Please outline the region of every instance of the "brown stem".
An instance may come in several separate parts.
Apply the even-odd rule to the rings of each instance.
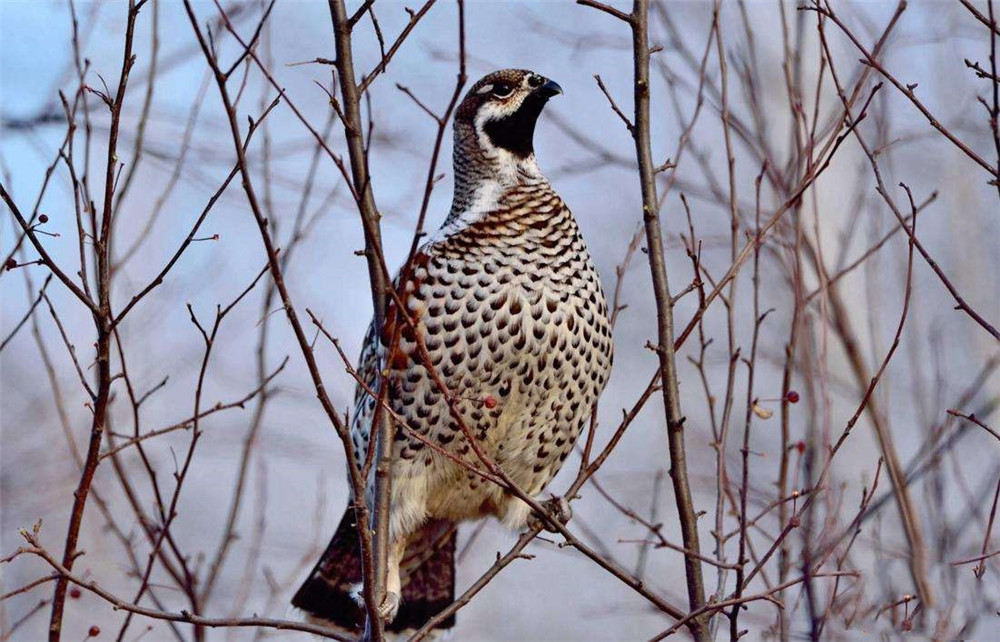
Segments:
[[[384,327],[391,280],[385,269],[381,243],[380,216],[374,198],[368,167],[368,159],[360,108],[360,97],[363,89],[358,86],[354,68],[352,44],[352,26],[343,0],[328,0],[335,39],[337,74],[341,91],[344,128],[354,188],[359,197],[358,204],[365,237],[365,255],[368,263],[369,279],[374,311],[373,323],[376,330]],[[381,604],[386,597],[387,568],[390,543],[389,534],[392,480],[392,454],[394,439],[394,427],[388,414],[378,406],[372,420],[371,438],[375,444],[375,473],[371,528],[374,533],[373,554],[374,586],[364,586],[365,595],[375,604]],[[366,639],[378,641],[383,637],[383,621],[369,609],[366,625]],[[389,389],[382,381],[379,398],[388,397]],[[356,502],[365,501],[363,497],[355,497]],[[384,57],[381,68],[388,62]]]
[[[63,566],[70,571],[79,554],[77,546],[84,513],[90,489],[100,458],[100,446],[107,419],[112,381],[110,348],[112,338],[111,327],[110,237],[113,223],[112,210],[115,188],[118,134],[128,77],[135,60],[132,49],[136,18],[139,10],[134,1],[129,1],[122,67],[117,92],[111,107],[111,119],[108,143],[103,212],[100,240],[95,247],[97,258],[97,288],[98,300],[96,307],[85,294],[83,301],[90,304],[97,332],[96,353],[97,396],[94,400],[90,439],[85,463],[74,496],[74,501],[67,531],[63,556]],[[57,642],[61,637],[63,616],[68,585],[66,577],[60,577],[55,586],[48,635],[50,642]],[[41,247],[34,235],[28,235],[41,254]],[[23,227],[23,219],[15,213]],[[75,286],[70,289],[80,295]]]
[[[659,367],[669,440],[670,470],[681,528],[683,547],[691,553],[684,555],[689,606],[692,611],[700,610],[705,601],[696,512],[693,504],[688,476],[684,438],[684,418],[681,412],[673,328],[673,310],[663,245],[650,136],[650,97],[648,22],[648,0],[635,0],[631,16],[634,68],[634,138],[643,204],[643,216],[657,315]],[[707,636],[706,621],[700,618],[693,621],[691,632],[698,641]]]
[[[350,483],[356,497],[362,496],[366,485],[359,468],[351,455],[353,448],[349,432],[329,397],[312,349],[311,342],[305,333],[285,283],[278,256],[278,251],[272,239],[268,222],[261,208],[255,192],[234,105],[228,90],[225,77],[199,26],[189,0],[185,0],[185,9],[204,56],[215,77],[223,105],[226,111],[245,193],[252,213],[256,222],[267,257],[271,277],[278,292],[288,320],[307,366],[318,400],[342,443],[346,457]],[[369,510],[364,501],[357,501],[354,506],[358,516],[358,530],[361,548],[364,585],[374,587],[374,579],[372,571],[372,539],[370,529],[363,527],[369,521]],[[366,591],[365,602],[370,616],[378,613],[373,591]],[[251,52],[251,56],[256,62],[256,58]],[[322,144],[325,150],[329,148]]]

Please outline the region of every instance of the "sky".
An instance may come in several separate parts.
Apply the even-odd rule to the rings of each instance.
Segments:
[[[566,94],[549,103],[536,131],[539,164],[577,217],[608,293],[641,215],[638,179],[629,167],[633,142],[593,80],[598,73],[623,110],[630,110],[631,45],[624,27],[607,15],[566,2],[469,2],[465,11],[469,82],[499,67],[529,68],[559,82]],[[263,568],[278,578],[293,577],[304,553],[331,535],[346,500],[341,447],[317,403],[292,336],[279,311],[263,310],[259,289],[227,319],[206,378],[205,402],[235,399],[255,387],[254,352],[261,320],[271,316],[270,367],[290,357],[262,426],[238,540],[215,600],[223,613],[250,587],[245,608],[288,617],[286,593],[269,605]],[[120,248],[136,237],[169,179],[193,105],[200,107],[188,161],[147,242],[121,274],[113,297],[119,307],[160,270],[233,162],[232,144],[213,82],[205,86],[206,68],[180,3],[161,0],[158,10],[160,58],[141,167],[121,212]],[[170,377],[142,412],[149,430],[189,416],[203,347],[185,305],[204,321],[241,291],[265,263],[259,235],[236,180],[201,229],[219,240],[194,243],[160,289],[138,308],[122,329],[133,379],[143,391]],[[439,0],[370,91],[373,128],[371,167],[389,265],[399,266],[409,247],[437,125],[395,86],[405,86],[440,113],[454,89],[457,45],[455,4]],[[539,542],[534,560],[517,562],[458,616],[465,639],[648,639],[666,624],[625,587],[570,551]],[[937,188],[941,195],[920,226],[935,256],[987,318],[1000,317],[996,275],[1000,266],[1000,226],[995,197],[970,162],[928,131],[912,106],[886,88],[894,182],[905,179],[922,199]],[[27,329],[0,356],[0,551],[18,546],[17,529],[44,516],[43,541],[60,547],[75,475],[37,348]],[[1,0],[0,10],[0,149],[4,184],[29,212],[64,130],[61,126],[17,127],[58,105],[57,89],[74,89],[64,74],[72,55],[66,3]],[[929,270],[922,265],[916,276],[912,336],[881,398],[891,414],[904,461],[917,451],[928,422],[964,388],[993,346],[958,313]],[[318,214],[308,239],[297,248],[286,276],[299,311],[313,310],[354,358],[369,320],[371,307],[359,220],[335,167],[323,160],[307,210]],[[928,106],[985,154],[990,148],[963,56],[985,57],[970,21],[942,3],[913,3],[885,62],[918,87]],[[319,130],[330,113],[321,85],[331,82],[327,66],[299,62],[334,56],[326,2],[301,0],[277,3],[264,42],[273,72],[293,102]],[[187,549],[213,552],[222,526],[252,406],[210,417],[180,505],[175,533]],[[828,257],[853,257],[888,228],[891,217],[866,184],[861,217],[854,197],[864,157],[848,146],[819,183],[815,202],[816,228]],[[626,273],[621,298],[629,305],[616,331],[616,367],[600,408],[601,426],[608,431],[646,385],[657,359],[644,345],[656,332],[646,255],[639,253]],[[691,265],[679,242],[687,227],[678,194],[686,191],[711,274],[721,275],[728,265],[728,214],[724,205],[702,197],[706,182],[690,156],[663,208],[668,264],[675,293],[691,280]],[[655,479],[668,467],[662,405],[652,402],[599,476],[602,485],[644,513],[654,498]],[[870,276],[845,279],[844,296],[858,315],[866,359],[877,364],[898,320],[906,244],[896,241],[874,264]],[[282,105],[267,118],[272,180],[268,210],[286,234],[298,209],[313,142],[291,111]],[[763,114],[778,141],[789,125],[782,73],[779,7],[752,1],[749,9],[766,92]],[[121,61],[123,5],[77,3],[91,68],[88,84],[116,86]],[[714,463],[703,394],[694,368],[682,358],[682,403],[688,411],[691,469],[699,509],[714,510]],[[776,398],[790,308],[777,266],[764,266],[763,305],[776,311],[762,330],[763,359],[756,395]],[[589,489],[578,504],[574,523],[598,536],[626,568],[636,564],[636,545],[617,543],[643,532]],[[40,208],[60,236],[45,240],[57,262],[77,268],[70,181],[60,169]],[[92,510],[85,521],[86,570],[125,595],[135,586],[122,572],[121,551]],[[152,1],[140,15],[123,129],[123,159],[129,156],[149,75]],[[48,313],[41,315],[41,332],[54,355],[78,443],[83,442],[89,420],[82,390]],[[853,492],[844,501],[853,507],[863,476],[873,472],[878,453],[870,431],[860,430],[849,444],[837,473]],[[470,584],[517,536],[490,523],[459,566],[459,587]],[[653,86],[654,157],[670,158],[681,132],[660,76]],[[700,56],[711,17],[710,3],[669,3],[683,42]],[[54,283],[48,291],[81,355],[93,340],[89,317],[61,287]],[[719,114],[709,105],[694,132],[707,165],[724,174],[725,151]],[[674,602],[683,603],[681,556],[653,551],[647,577]],[[839,428],[857,406],[842,353],[827,356],[837,401],[828,421]],[[21,320],[28,302],[23,273],[0,277],[3,337]],[[354,388],[334,350],[324,345],[316,351],[336,406],[346,408]],[[71,632],[84,632],[93,620],[114,631],[122,618],[89,596],[69,606]],[[427,221],[432,228],[443,220],[451,201],[450,137],[446,137]],[[881,30],[894,4],[855,2],[842,10],[868,39]],[[275,94],[251,73],[240,107],[241,122],[260,113]],[[735,172],[740,202],[752,204],[759,165],[740,147]],[[776,465],[776,421],[762,422],[752,447],[763,470]],[[184,430],[157,443],[153,457],[165,478],[190,438]],[[356,46],[356,67],[371,70],[380,58],[370,21],[361,21]],[[401,2],[377,3],[381,30],[390,41],[409,20]],[[734,5],[722,15],[732,56],[748,51]],[[667,46],[660,59],[667,68],[692,81],[659,22],[650,41]],[[115,478],[105,468],[96,480],[126,524],[130,518]],[[658,499],[667,539],[680,541],[667,483]],[[4,572],[7,590],[39,575],[38,563],[22,562]],[[715,348],[708,353],[708,376],[716,387],[724,385],[728,355]],[[753,316],[743,301],[738,310],[738,343],[749,347]],[[996,458],[971,445],[962,460],[984,472]],[[6,256],[15,234],[7,214],[0,221],[0,244]],[[237,28],[249,34],[260,5],[248,2]],[[851,71],[858,56],[841,37],[834,48]],[[609,157],[599,158],[566,130],[600,142]],[[35,604],[27,598],[5,606],[8,623]],[[263,137],[251,148],[251,162],[263,182]],[[712,314],[706,325],[724,343],[725,315]],[[95,136],[107,135],[107,119],[95,100]],[[125,404],[116,407],[113,425],[132,430]],[[572,458],[552,488],[563,489],[576,470]],[[795,435],[804,435],[807,405],[796,408]],[[696,307],[692,296],[677,306],[683,324]],[[734,417],[744,413],[745,382],[741,374]],[[213,4],[195,5],[201,24],[215,16]],[[884,561],[886,576],[904,577],[899,562]],[[748,114],[735,80],[730,80],[739,114]],[[887,511],[886,538],[898,544],[898,531]],[[236,52],[231,39],[219,38],[224,60]],[[93,175],[102,175],[104,160],[96,145]],[[266,525],[255,557],[254,524]],[[343,150],[342,132],[335,128],[328,141]],[[690,115],[695,101],[685,92],[681,112]],[[828,92],[820,113],[832,113],[834,96]],[[41,267],[31,267],[35,286],[46,277]],[[44,624],[40,617],[22,639],[29,640]],[[803,25],[809,43],[816,39],[812,23]],[[937,370],[912,366],[933,361]],[[778,205],[765,193],[764,207]]]

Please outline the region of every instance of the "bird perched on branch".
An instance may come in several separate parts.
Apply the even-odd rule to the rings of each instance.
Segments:
[[[357,371],[365,385],[358,385],[351,427],[355,461],[365,464],[378,401],[371,395],[386,384],[395,427],[393,444],[387,597],[379,609],[391,630],[421,627],[454,600],[456,523],[493,515],[514,530],[524,528],[531,517],[530,507],[490,474],[485,458],[528,495],[538,495],[556,474],[584,428],[608,378],[612,360],[612,342],[607,306],[600,282],[573,215],[537,167],[533,146],[535,124],[548,99],[563,92],[557,83],[530,71],[509,69],[491,73],[473,85],[456,111],[454,126],[454,200],[445,223],[402,270],[394,284],[405,311],[392,304],[383,328],[369,327]],[[363,626],[365,616],[356,598],[362,572],[354,510],[350,505],[324,554],[292,602],[312,616],[352,630]],[[373,506],[374,473],[363,501]],[[437,626],[453,627],[453,614]]]

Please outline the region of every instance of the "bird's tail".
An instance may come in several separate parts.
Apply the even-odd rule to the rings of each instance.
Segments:
[[[431,520],[409,538],[401,565],[402,601],[396,617],[386,628],[392,631],[420,628],[454,601],[456,528],[454,523],[442,520]],[[293,597],[292,604],[316,618],[328,621],[341,628],[358,631],[363,630],[365,614],[356,602],[353,594],[362,580],[362,567],[354,507],[349,506],[326,550],[307,579]],[[451,628],[456,620],[453,614],[438,624],[436,628]]]

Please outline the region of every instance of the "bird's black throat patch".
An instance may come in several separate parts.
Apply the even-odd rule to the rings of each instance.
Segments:
[[[513,114],[504,118],[488,121],[484,125],[484,130],[493,145],[506,150],[520,158],[526,158],[533,153],[533,136],[536,123],[539,116],[549,97],[533,92],[525,98],[520,108]]]

